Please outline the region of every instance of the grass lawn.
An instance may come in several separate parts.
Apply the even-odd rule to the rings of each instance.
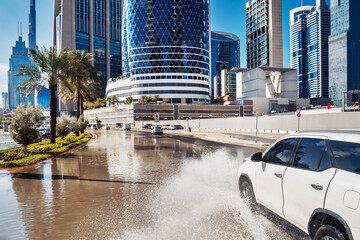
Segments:
[[[0,168],[18,167],[30,165],[68,151],[87,142],[92,138],[92,133],[85,132],[77,136],[73,133],[64,138],[57,138],[55,144],[50,144],[50,141],[46,141],[32,144],[28,145],[26,154],[24,151],[24,148],[22,147],[13,148],[4,150],[0,150]]]

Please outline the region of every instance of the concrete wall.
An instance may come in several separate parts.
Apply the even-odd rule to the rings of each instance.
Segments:
[[[345,129],[355,129],[360,128],[360,112],[336,113],[316,114],[312,114],[304,115],[299,119],[295,115],[283,115],[263,117],[258,117],[258,128],[260,132],[279,132],[281,133],[294,132],[298,130],[298,119],[300,122],[300,131],[311,130]],[[226,130],[247,131],[255,131],[256,127],[256,117],[240,117],[236,118],[205,119],[189,120],[189,126],[196,131],[200,125],[200,130],[217,130],[222,131]],[[179,124],[185,127],[187,126],[187,120],[179,120],[177,121],[162,121],[158,124]],[[141,127],[143,123],[139,121],[136,123],[136,127]]]

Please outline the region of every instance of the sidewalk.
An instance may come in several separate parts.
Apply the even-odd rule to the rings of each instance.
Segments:
[[[258,148],[265,149],[277,140],[287,135],[286,134],[274,133],[258,133],[257,143],[255,133],[255,132],[224,131],[218,132],[220,131],[201,130],[200,132],[197,130],[190,132],[186,130],[165,130],[164,133],[168,135],[197,138],[208,141],[241,146]]]

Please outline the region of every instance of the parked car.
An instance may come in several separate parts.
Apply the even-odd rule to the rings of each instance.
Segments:
[[[50,138],[51,133],[50,135],[51,129],[50,131],[50,126],[47,126],[46,129],[41,132],[42,133],[42,137],[45,138]]]
[[[175,130],[176,129],[175,125],[170,125],[168,129],[169,130]]]
[[[174,125],[175,129],[182,130],[185,128],[181,125]]]
[[[163,135],[163,131],[161,127],[160,126],[156,126],[152,129],[151,133],[154,135]]]
[[[170,124],[166,124],[162,126],[163,131],[164,130],[168,130],[170,128]]]
[[[0,129],[3,129],[3,127],[4,126],[0,125]]]
[[[126,123],[124,124],[123,125],[123,130],[128,131],[132,130],[131,129],[131,123]]]
[[[305,232],[314,240],[324,240],[328,239],[335,240],[360,240],[360,131],[320,131],[318,132],[306,132],[286,137],[278,141],[263,153],[255,153],[239,167],[239,184],[240,194],[253,209],[259,204],[264,206]]]
[[[91,127],[92,130],[97,130],[98,129],[98,125],[96,124],[92,124]]]
[[[143,126],[143,129],[151,129],[152,128],[152,124],[148,124],[150,123],[146,124]]]

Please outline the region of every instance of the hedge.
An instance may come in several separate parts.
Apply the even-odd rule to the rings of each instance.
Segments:
[[[50,144],[50,141],[43,142],[31,144],[28,146],[28,150],[25,154],[23,147],[20,147],[3,150],[0,151],[0,160],[4,160],[0,163],[0,167],[4,168],[13,167],[17,167],[30,165],[49,158],[54,157],[58,155],[71,149],[81,145],[87,142],[92,138],[92,134],[86,132],[77,137],[75,134],[71,134],[64,138],[57,138],[55,144]]]

